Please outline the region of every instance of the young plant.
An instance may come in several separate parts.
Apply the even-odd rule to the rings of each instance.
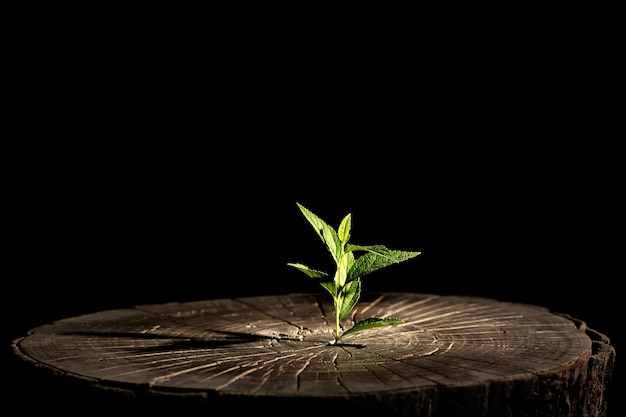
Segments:
[[[300,263],[288,263],[288,265],[294,267],[315,280],[330,293],[333,299],[335,312],[335,322],[334,339],[331,344],[339,344],[342,337],[354,332],[377,327],[403,323],[400,318],[385,318],[373,317],[361,320],[352,327],[341,333],[340,320],[347,316],[357,303],[360,297],[362,289],[361,278],[367,274],[387,266],[399,263],[417,256],[422,252],[391,250],[382,245],[365,246],[350,244],[351,218],[350,213],[345,216],[336,231],[319,217],[299,203],[296,203],[302,213],[325,244],[336,264],[336,269],[332,279],[329,274],[323,271],[312,269]],[[354,255],[358,252],[364,252],[359,257]]]

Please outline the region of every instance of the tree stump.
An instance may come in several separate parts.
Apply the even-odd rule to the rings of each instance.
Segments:
[[[263,411],[273,415],[296,415],[303,412],[347,416],[493,416],[572,417],[605,416],[607,408],[605,392],[613,369],[615,351],[607,337],[586,327],[584,322],[537,306],[476,297],[407,293],[365,293],[352,312],[342,323],[345,329],[360,319],[374,316],[402,318],[406,323],[356,332],[343,338],[341,344],[333,345],[334,313],[331,297],[326,294],[292,294],[145,305],[78,316],[37,327],[13,342],[13,350],[28,369],[37,369],[32,384],[38,383],[39,390],[56,390],[48,397],[67,405],[85,399],[92,409],[178,412],[181,416]],[[48,378],[45,386],[37,382]]]

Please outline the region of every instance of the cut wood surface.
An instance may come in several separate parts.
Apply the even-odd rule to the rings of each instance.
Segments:
[[[366,293],[343,323],[344,329],[361,319],[374,316],[402,318],[403,324],[361,331],[346,336],[339,345],[333,345],[334,311],[331,298],[326,294],[292,294],[145,305],[127,309],[109,310],[61,320],[32,329],[27,336],[14,340],[13,351],[28,365],[66,385],[64,392],[70,399],[74,388],[83,395],[88,391],[91,404],[135,406],[163,410],[170,405],[187,414],[222,415],[224,406],[233,411],[260,407],[275,415],[294,415],[298,410],[323,414],[394,416],[565,416],[578,417],[606,415],[605,389],[611,378],[615,352],[607,337],[587,328],[583,321],[537,306],[475,297],[409,293]]]

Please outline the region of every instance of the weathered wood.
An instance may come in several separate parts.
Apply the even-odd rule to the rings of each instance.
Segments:
[[[58,386],[53,398],[65,397],[66,404],[88,397],[91,407],[163,411],[172,407],[183,414],[222,415],[225,408],[231,411],[263,409],[274,415],[292,415],[303,412],[349,416],[468,416],[597,417],[606,415],[605,390],[612,374],[615,352],[607,337],[585,327],[585,322],[536,306],[474,297],[408,293],[365,293],[343,326],[351,326],[354,320],[374,316],[404,318],[404,324],[362,331],[345,337],[341,345],[328,345],[332,337],[334,313],[330,298],[324,294],[292,294],[147,305],[68,318],[33,329],[27,336],[14,340],[13,351],[43,378],[53,382],[40,390]]]

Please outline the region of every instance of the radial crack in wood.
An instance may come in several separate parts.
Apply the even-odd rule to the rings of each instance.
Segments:
[[[587,328],[580,320],[536,306],[474,297],[408,293],[365,293],[350,316],[341,321],[344,329],[367,317],[401,317],[405,323],[350,334],[338,345],[331,345],[334,322],[332,301],[321,294],[291,294],[137,306],[131,309],[109,310],[61,320],[33,329],[28,335],[14,341],[13,351],[30,366],[53,376],[55,383],[62,381],[76,391],[107,404],[163,411],[167,405],[188,413],[229,408],[270,407],[274,415],[293,415],[291,407],[323,413],[332,410],[343,415],[412,416],[528,416],[573,417],[604,416],[607,408],[605,390],[610,380],[615,353],[607,337]]]

